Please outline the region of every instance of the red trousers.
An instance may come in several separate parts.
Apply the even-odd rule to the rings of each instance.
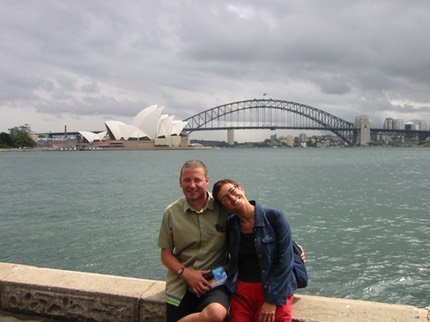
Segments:
[[[265,301],[262,283],[255,283],[238,281],[236,292],[231,297],[231,304],[230,321],[235,322],[248,322],[259,321],[260,310]],[[275,314],[275,322],[292,322],[292,306],[294,294],[288,296],[286,303],[281,306],[277,306]]]

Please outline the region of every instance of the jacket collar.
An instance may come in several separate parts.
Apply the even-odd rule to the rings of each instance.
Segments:
[[[258,202],[254,200],[250,200],[250,203],[255,206],[255,222],[254,226],[257,227],[263,227],[264,225],[264,210],[261,204]]]

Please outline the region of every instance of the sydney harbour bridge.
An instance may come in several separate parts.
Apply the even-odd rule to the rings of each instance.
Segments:
[[[371,128],[369,124],[357,125],[320,109],[303,104],[284,100],[264,99],[254,99],[234,102],[211,108],[188,118],[183,120],[188,123],[183,130],[189,134],[195,131],[264,129],[276,130],[281,129],[308,130],[331,131],[349,145],[354,145],[360,142],[360,135],[366,132],[370,135],[371,141],[376,141],[378,137],[385,136],[401,136],[414,137],[421,141],[430,136],[430,131]]]

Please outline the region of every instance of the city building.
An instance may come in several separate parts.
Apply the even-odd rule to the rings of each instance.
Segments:
[[[302,147],[306,147],[306,143],[307,137],[306,133],[300,133],[299,136],[299,140],[300,144]]]
[[[409,121],[404,124],[405,128],[405,130],[412,130],[414,131],[419,130],[419,124],[416,123],[412,121]]]

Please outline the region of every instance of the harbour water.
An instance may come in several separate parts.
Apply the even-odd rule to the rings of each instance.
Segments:
[[[129,151],[0,153],[0,261],[45,267],[151,279],[164,280],[166,272],[159,259],[159,250],[156,245],[161,217],[165,207],[182,195],[178,182],[179,168],[186,159],[197,158],[203,160],[209,167],[211,183],[228,176],[244,184],[249,199],[256,199],[266,205],[280,208],[286,215],[293,231],[293,237],[306,248],[310,281],[308,287],[297,292],[306,294],[404,304],[421,307],[430,306],[430,149],[422,148],[266,149],[227,149],[172,151]]]

